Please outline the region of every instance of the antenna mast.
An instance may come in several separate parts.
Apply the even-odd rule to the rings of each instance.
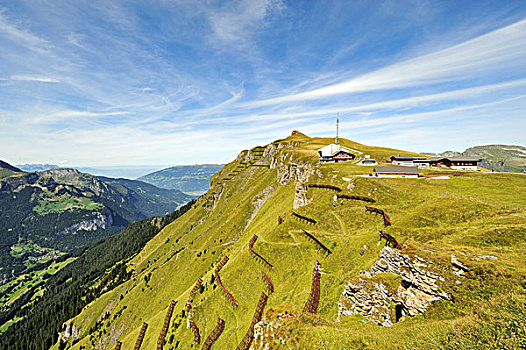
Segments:
[[[339,144],[339,112],[337,113],[336,130],[336,136],[335,143],[338,144]]]

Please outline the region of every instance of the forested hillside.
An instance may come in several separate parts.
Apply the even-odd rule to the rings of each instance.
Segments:
[[[127,226],[120,234],[94,242],[61,258],[70,262],[54,275],[49,275],[36,285],[31,288],[22,298],[17,299],[12,307],[6,311],[0,311],[0,325],[15,319],[19,321],[12,325],[0,337],[0,349],[49,349],[57,340],[58,332],[62,330],[62,324],[70,318],[76,315],[89,303],[103,294],[110,291],[133,275],[133,271],[127,270],[126,262],[143,248],[148,240],[155,236],[162,228],[186,212],[194,202],[190,202],[173,213],[164,217],[155,217],[138,221]]]
[[[203,164],[199,165],[176,166],[157,171],[139,178],[137,180],[147,182],[161,188],[172,189],[176,189],[188,194],[199,195],[205,193],[209,187],[209,181],[215,173],[221,169],[222,165],[214,164]]]
[[[115,191],[119,193],[125,198],[127,202],[135,206],[141,213],[147,217],[157,215],[166,215],[172,212],[179,206],[189,201],[195,197],[184,193],[178,190],[161,188],[142,181],[119,178],[118,179],[99,176],[98,178],[105,183],[111,186]]]
[[[27,286],[34,283],[28,274],[44,270],[63,255],[103,237],[113,235],[119,232],[128,224],[138,220],[156,215],[166,215],[193,198],[176,190],[165,190],[139,181],[119,179],[99,178],[71,169],[56,169],[35,173],[26,173],[5,163],[1,167],[3,172],[0,178],[0,264],[0,299],[4,310],[11,308],[11,303],[27,290]]]

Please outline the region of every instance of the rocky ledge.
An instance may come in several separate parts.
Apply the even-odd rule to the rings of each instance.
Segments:
[[[417,256],[411,256],[400,253],[387,246],[381,250],[379,260],[371,267],[370,271],[361,272],[361,276],[352,281],[348,282],[340,298],[338,320],[347,315],[361,315],[376,324],[384,326],[391,326],[394,322],[402,320],[405,315],[413,316],[425,312],[427,308],[434,300],[450,300],[448,294],[440,289],[437,283],[445,279],[437,273],[432,272],[430,266],[437,264]],[[374,277],[380,277],[386,273],[391,273],[401,277],[401,282],[396,291],[391,291]]]
[[[57,235],[71,234],[75,234],[81,230],[86,231],[95,231],[99,229],[105,229],[113,224],[113,219],[111,215],[106,215],[99,213],[95,213],[97,214],[93,217],[71,226],[59,232]]]

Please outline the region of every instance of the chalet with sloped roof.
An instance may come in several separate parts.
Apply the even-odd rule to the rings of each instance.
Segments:
[[[339,144],[330,144],[318,150],[318,153],[320,162],[340,162],[353,160],[357,157],[352,153],[350,149]]]

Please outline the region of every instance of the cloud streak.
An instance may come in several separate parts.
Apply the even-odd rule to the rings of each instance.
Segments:
[[[59,83],[60,81],[56,79],[48,77],[42,76],[37,76],[17,75],[13,75],[8,79],[4,80],[19,81],[40,82],[45,83]]]
[[[317,99],[338,95],[380,90],[399,89],[461,80],[474,79],[495,70],[505,70],[510,67],[517,68],[524,68],[526,60],[526,19],[511,25],[451,47],[389,66],[340,83],[309,91],[253,102],[248,106],[259,106],[287,102]]]

